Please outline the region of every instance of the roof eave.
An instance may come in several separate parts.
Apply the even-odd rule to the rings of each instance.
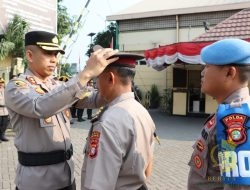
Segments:
[[[125,20],[141,18],[145,18],[163,16],[177,15],[194,13],[213,12],[218,11],[233,10],[242,9],[250,7],[249,2],[245,2],[243,3],[237,3],[220,5],[212,6],[194,7],[179,9],[164,10],[154,11],[144,12],[138,13],[124,14],[110,15],[106,17],[107,21],[114,21]]]

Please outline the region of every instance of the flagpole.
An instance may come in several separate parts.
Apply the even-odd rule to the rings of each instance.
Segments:
[[[79,64],[78,62],[79,69],[79,73],[80,71],[80,64],[81,60],[80,57],[80,53],[79,55]]]

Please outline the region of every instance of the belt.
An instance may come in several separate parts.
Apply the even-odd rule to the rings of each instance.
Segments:
[[[20,164],[24,166],[40,166],[56,164],[63,162],[70,159],[73,154],[73,146],[71,145],[69,149],[65,151],[64,150],[60,150],[48,152],[34,153],[27,153],[19,151],[18,152],[18,159]]]
[[[75,179],[72,184],[66,187],[59,189],[57,190],[76,190],[76,186]],[[17,186],[15,190],[19,190]]]

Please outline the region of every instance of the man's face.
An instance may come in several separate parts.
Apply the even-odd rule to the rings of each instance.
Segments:
[[[215,98],[222,95],[224,92],[225,83],[226,77],[226,70],[224,66],[208,65],[207,64],[203,70],[202,69],[201,76],[201,91]]]
[[[26,56],[28,60],[29,64],[29,67],[34,74],[38,77],[42,79],[45,79],[53,74],[57,65],[57,57],[58,51],[46,51],[36,46],[33,46],[33,47],[26,51]],[[28,54],[27,52],[28,50]]]

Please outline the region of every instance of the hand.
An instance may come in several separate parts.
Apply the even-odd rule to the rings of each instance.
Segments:
[[[91,54],[91,55],[88,61],[87,62],[86,66],[84,70],[84,73],[91,78],[95,77],[102,73],[102,72],[106,67],[106,66],[115,61],[119,59],[117,58],[107,59],[111,56],[117,53],[118,51],[119,50],[114,50],[110,48],[105,48],[103,49],[99,49]]]

